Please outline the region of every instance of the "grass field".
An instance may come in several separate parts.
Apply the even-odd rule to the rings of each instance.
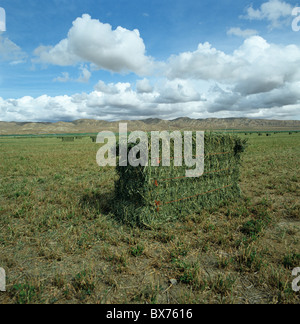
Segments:
[[[0,293],[0,303],[189,303],[300,303],[300,294],[292,291],[292,270],[300,265],[300,134],[272,134],[272,136],[240,135],[249,138],[249,146],[243,157],[241,184],[243,198],[213,210],[205,210],[198,214],[189,215],[184,222],[169,223],[154,229],[130,228],[117,222],[111,212],[114,184],[115,170],[111,168],[99,168],[96,163],[97,146],[88,137],[69,144],[55,138],[18,139],[0,138],[0,266],[7,271],[7,293]]]

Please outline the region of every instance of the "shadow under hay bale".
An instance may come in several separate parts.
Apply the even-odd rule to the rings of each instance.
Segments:
[[[93,209],[100,213],[104,214],[102,215],[107,215],[111,213],[112,212],[113,200],[114,195],[113,192],[98,193],[92,192],[93,193],[86,194],[82,197],[80,201],[80,205],[84,208]]]
[[[180,167],[174,167],[174,160],[170,167],[154,167],[150,166],[144,167],[123,167],[117,166],[117,171],[119,178],[115,184],[115,194],[113,206],[114,212],[117,218],[123,222],[135,226],[151,226],[178,219],[182,219],[190,214],[200,212],[203,208],[219,206],[229,200],[237,199],[242,194],[238,184],[240,173],[239,169],[241,156],[246,147],[247,140],[234,135],[226,134],[205,134],[205,167],[204,174],[198,178],[185,178],[185,171],[190,168],[186,166]],[[195,138],[194,137],[193,152],[196,152]],[[151,155],[149,146],[149,159]],[[151,165],[150,158],[149,165]]]

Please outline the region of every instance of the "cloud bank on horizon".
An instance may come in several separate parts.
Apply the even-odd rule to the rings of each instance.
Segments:
[[[176,54],[171,54],[163,60],[147,54],[146,42],[138,29],[116,27],[85,14],[75,19],[65,37],[50,45],[39,43],[30,54],[4,34],[0,35],[0,61],[6,66],[5,71],[20,68],[30,70],[31,76],[28,80],[38,75],[40,71],[49,71],[59,73],[54,77],[49,77],[49,84],[54,84],[69,88],[76,84],[91,87],[90,91],[75,91],[71,94],[50,95],[46,92],[37,96],[29,95],[18,97],[0,97],[0,121],[68,121],[84,118],[110,120],[133,119],[141,119],[153,117],[172,119],[183,116],[194,118],[223,117],[239,117],[285,119],[300,119],[300,46],[295,42],[280,42],[268,41],[253,23],[264,23],[270,36],[285,32],[291,33],[292,10],[297,5],[278,0],[270,0],[255,7],[248,5],[238,18],[241,22],[250,24],[251,28],[243,28],[229,25],[224,32],[227,42],[233,41],[236,46],[230,51],[219,49],[209,41],[201,42],[192,50],[184,50]],[[3,77],[0,69],[0,85],[4,84]],[[151,15],[143,13],[144,19],[149,19]],[[98,81],[91,85],[93,79]],[[162,44],[166,39],[161,39]],[[77,76],[73,76],[76,70]]]

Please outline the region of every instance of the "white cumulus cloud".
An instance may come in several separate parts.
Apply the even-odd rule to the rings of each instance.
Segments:
[[[186,52],[170,58],[166,68],[166,74],[169,79],[195,79],[218,82],[234,86],[237,91],[244,95],[267,92],[282,86],[287,82],[294,82],[300,79],[300,47],[293,45],[285,46],[270,44],[260,36],[252,36],[244,41],[242,45],[230,55],[218,50],[214,48],[208,43],[200,44],[195,52]]]
[[[0,33],[0,60],[7,61],[9,61],[14,65],[25,62],[24,61],[24,60],[27,56],[18,45],[13,42],[8,38],[6,37],[2,37]]]
[[[69,73],[67,72],[62,72],[61,76],[58,77],[53,80],[55,82],[64,82],[62,83],[71,82],[76,82],[85,83],[89,82],[90,78],[92,74],[87,67],[88,66],[83,65],[81,66],[80,67],[80,72],[81,70],[80,76],[76,79],[71,78]]]
[[[137,82],[136,89],[137,87],[137,92],[140,93],[152,93],[153,91],[153,86],[151,85],[149,80],[148,79],[144,79],[142,80],[138,80]]]
[[[274,88],[267,92],[262,92],[243,94],[240,89],[236,89],[237,85],[227,85],[206,81],[207,85],[195,80],[174,80],[160,79],[153,86],[152,92],[140,92],[134,89],[134,85],[129,83],[111,83],[107,84],[100,80],[96,85],[94,91],[87,93],[80,93],[69,96],[59,96],[53,97],[45,95],[36,98],[30,97],[25,97],[17,99],[0,99],[0,120],[7,121],[67,121],[84,118],[111,120],[157,118],[174,119],[178,117],[187,116],[192,118],[225,117],[247,117],[291,119],[300,118],[299,112],[300,108],[300,81],[288,82],[281,86]]]
[[[85,118],[109,120],[136,119],[155,117],[170,119],[185,116],[196,118],[219,117],[246,117],[292,119],[300,119],[300,45],[279,45],[271,43],[256,34],[254,30],[235,28],[229,29],[228,34],[244,37],[242,44],[229,54],[207,43],[199,44],[195,51],[189,51],[170,56],[166,62],[158,64],[146,55],[145,46],[137,30],[130,31],[121,27],[113,30],[111,26],[92,19],[89,15],[84,15],[75,20],[67,38],[52,47],[39,47],[35,52],[37,56],[36,61],[47,64],[54,64],[63,66],[76,65],[79,69],[79,75],[75,76],[66,72],[54,80],[61,82],[88,82],[91,77],[91,69],[95,67],[115,72],[134,72],[140,75],[151,73],[147,78],[139,77],[135,83],[124,82],[108,83],[101,80],[94,86],[94,90],[89,93],[78,93],[71,96],[60,96],[52,97],[45,95],[37,98],[27,97],[16,99],[0,99],[0,120],[9,121],[13,120],[50,121],[71,120]],[[4,51],[9,58],[9,51],[16,54],[21,50],[14,44],[8,42],[9,46]],[[262,6],[257,13],[250,12],[251,17],[262,17],[261,12],[270,12]],[[277,20],[284,16],[283,15],[265,16]],[[4,50],[0,43],[0,56]],[[150,71],[155,64],[156,73]]]
[[[54,46],[40,46],[34,52],[37,57],[34,61],[35,62],[64,66],[68,66],[80,63],[92,63],[100,69],[121,73],[133,72],[139,75],[146,75],[151,70],[153,62],[151,58],[146,55],[146,48],[138,30],[136,29],[132,31],[119,26],[114,31],[111,25],[103,23],[86,14],[76,19],[68,33],[67,37]]]
[[[228,30],[227,34],[230,35],[246,38],[253,36],[258,34],[258,31],[251,29],[247,29],[243,30],[240,28],[239,27],[235,28],[233,27]]]
[[[278,0],[270,0],[264,3],[258,9],[254,9],[251,5],[247,10],[247,14],[241,18],[252,20],[265,20],[269,21],[271,28],[277,28],[281,26],[287,22],[291,16],[294,7],[290,4],[284,1]]]

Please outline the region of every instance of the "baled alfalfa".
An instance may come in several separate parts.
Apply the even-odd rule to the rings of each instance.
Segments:
[[[171,159],[171,165],[168,167],[155,167],[151,166],[151,146],[149,143],[149,166],[143,167],[133,167],[129,165],[127,167],[117,166],[117,171],[119,178],[115,184],[114,211],[117,218],[126,223],[135,226],[147,225],[150,226],[164,222],[170,221],[183,218],[189,214],[201,212],[202,209],[206,207],[218,206],[226,201],[240,196],[239,179],[239,170],[241,155],[245,148],[247,140],[243,140],[236,135],[224,134],[205,134],[205,158],[204,173],[201,177],[195,178],[187,178],[185,175],[188,166],[174,167],[174,159]],[[193,146],[196,146],[195,136],[193,142]],[[129,150],[135,145],[131,145],[128,149]],[[174,153],[172,149],[170,153]]]
[[[75,140],[75,138],[73,137],[63,137],[62,140],[62,142],[74,142]]]

